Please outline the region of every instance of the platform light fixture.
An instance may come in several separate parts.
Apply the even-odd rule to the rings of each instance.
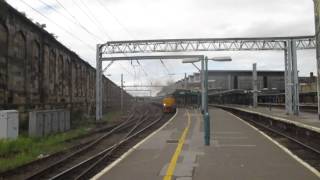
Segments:
[[[208,58],[208,60],[217,61],[219,62],[232,61],[232,58],[229,56],[225,56],[223,57],[218,57]]]
[[[220,62],[223,62],[232,61],[232,59],[230,56],[220,57],[215,57],[209,58],[206,56],[202,57],[204,58],[189,58],[183,59],[182,63],[192,63],[200,72],[200,74],[202,78],[202,104],[201,109],[203,114],[204,124],[204,132],[205,130],[204,137],[205,145],[208,146],[210,145],[210,116],[208,112],[208,82],[209,84],[208,75],[208,60]],[[201,69],[194,64],[194,63],[198,62],[201,61]]]
[[[208,60],[217,61],[221,62],[222,61],[232,61],[231,57],[220,57],[208,58],[207,56],[199,55],[172,55],[150,56],[133,56],[111,57],[101,57],[99,53],[97,53],[97,70],[98,70],[97,74],[101,74],[109,67],[111,66],[114,61],[127,60],[138,60],[145,59],[143,60],[170,59],[182,59],[184,63],[191,63],[200,71],[202,84],[201,87],[202,91],[201,93],[202,103],[201,108],[203,114],[205,133],[205,145],[210,145],[210,119],[208,111]],[[97,86],[96,84],[97,90],[96,95],[96,120],[100,120],[102,117],[102,106],[101,95],[102,97],[101,89],[102,91],[101,79],[99,75],[97,75],[97,80],[96,78]],[[109,61],[108,65],[102,72],[102,61]],[[197,67],[194,63],[198,62],[201,61],[201,69]],[[99,45],[97,45],[97,52],[99,52]]]
[[[202,59],[200,58],[186,58],[182,60],[182,63],[195,63],[200,61]]]
[[[232,58],[229,56],[224,56],[220,57],[210,57],[212,58],[204,57],[204,58],[208,60],[220,62],[232,61]],[[201,58],[186,58],[182,60],[182,63],[195,63],[201,61]]]

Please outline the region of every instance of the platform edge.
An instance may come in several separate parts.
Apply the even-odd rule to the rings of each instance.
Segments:
[[[252,128],[258,132],[266,138],[276,145],[285,152],[299,163],[302,165],[314,174],[319,178],[320,178],[320,172],[314,168],[306,162],[304,161],[293,153],[288,149],[276,141],[274,140],[266,134],[250,124],[241,118],[227,111],[223,110],[224,111],[228,113],[241,121],[245,124]]]
[[[270,118],[279,121],[284,122],[288,124],[292,124],[297,126],[301,128],[306,128],[304,129],[310,130],[315,132],[320,133],[320,128],[303,123],[292,120],[287,119],[285,118],[274,116],[267,114],[259,112],[253,111],[239,107],[233,107],[221,105],[209,104],[211,106],[219,108],[231,108],[236,110],[243,111],[249,113],[254,114],[268,118]]]
[[[101,171],[93,177],[92,176],[91,180],[98,180],[100,178],[114,167],[119,164],[119,163],[133,152],[140,146],[149,139],[160,131],[175,119],[176,115],[177,115],[179,110],[177,108],[175,115],[167,122],[158,129],[149,135],[134,146],[126,152],[119,158]]]

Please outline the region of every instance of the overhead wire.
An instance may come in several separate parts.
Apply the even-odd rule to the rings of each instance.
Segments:
[[[84,30],[89,34],[96,38],[96,40],[100,41],[101,39],[102,38],[98,36],[93,33],[87,28],[80,23],[80,21],[67,9],[62,3],[61,4],[59,0],[55,0],[60,7],[71,17],[72,17],[73,21],[71,22],[73,22],[78,25],[78,26]],[[41,0],[40,0],[40,1],[44,2]],[[57,12],[59,12],[58,10]]]
[[[95,14],[91,12],[96,12],[91,10],[93,9],[90,9],[90,6],[85,4],[82,0],[79,0],[79,1],[83,6],[87,8],[89,13],[93,18],[97,24],[97,25],[104,24],[100,22],[99,23],[99,18],[95,17]],[[106,32],[108,31],[104,28],[105,27],[101,25],[101,29],[102,29]],[[110,35],[107,33],[106,34],[108,35],[109,39],[112,39]]]
[[[91,47],[93,46],[89,44],[79,38],[72,33],[68,30],[64,28],[64,27],[60,25],[50,18],[45,15],[41,12],[30,5],[26,2],[24,1],[26,0],[20,0],[20,2],[21,2],[30,8],[34,11],[36,12],[43,17],[51,22],[64,31],[72,37],[77,40],[81,42],[91,49],[92,50],[96,51],[95,50],[95,48]]]
[[[91,15],[92,17],[93,15],[93,20],[87,12],[86,14],[86,12],[83,8],[82,9],[80,5],[76,3],[75,2],[76,1],[72,0],[73,3],[75,3],[75,5],[85,14],[88,19],[95,23],[95,24],[99,29],[101,32],[105,33],[105,34],[108,38],[108,39],[112,40],[111,36],[103,29],[105,28],[101,28],[99,24],[98,22],[94,20],[95,18],[93,14],[92,14],[90,9],[89,8],[87,9],[88,11]],[[128,73],[132,75],[134,75],[131,72],[120,63],[119,64],[121,67],[123,69]],[[82,3],[83,6],[87,8],[87,6],[83,3],[84,2],[80,0],[79,2]],[[98,24],[96,24],[97,22]]]
[[[71,22],[73,22],[76,21],[79,26],[87,32],[92,35],[96,37],[96,41],[97,40],[99,41],[100,39],[101,38],[95,35],[91,32],[79,22],[79,20],[67,10],[67,8],[57,0],[55,0],[59,5],[61,7],[75,20]],[[58,11],[50,5],[46,3],[41,0],[40,0],[43,4],[52,9],[58,13],[61,13]],[[123,67],[121,63],[120,65],[122,69],[123,69],[130,74],[133,74],[127,70],[124,66]],[[111,40],[111,37],[110,38]]]
[[[99,0],[97,0],[99,4],[100,4],[103,9],[104,7],[105,12],[106,12],[110,15],[111,15],[114,20],[115,18],[115,20],[128,35],[132,37],[132,39],[136,39],[135,38],[130,32],[120,21],[105,5],[106,4],[104,4]],[[142,70],[146,77],[147,76],[148,76],[147,72],[145,70],[139,61],[140,60],[136,60],[136,61],[140,66]],[[132,61],[131,64],[132,66]]]
[[[107,12],[114,18],[112,19],[116,19],[115,20],[124,30],[124,32],[125,30],[127,34],[135,39],[131,32],[120,22],[120,20],[111,12],[112,11],[108,9],[105,5],[106,4],[104,4],[99,0],[97,0],[98,2],[105,10]]]
[[[79,0],[80,4],[81,2],[83,6],[86,7],[91,16],[95,19],[95,15],[91,12],[92,10],[88,7],[90,6],[86,6],[84,2],[81,0]],[[132,73],[127,70],[122,64],[119,65],[127,72],[132,75]],[[108,34],[107,34],[109,39],[112,40],[111,36]],[[95,25],[99,26],[99,27],[101,26],[97,25],[100,23],[96,21],[95,21],[97,23],[99,23]],[[89,17],[89,16],[87,13],[88,17]],[[97,17],[96,19],[98,19]],[[104,29],[103,27],[102,29]]]
[[[103,29],[101,27],[99,24],[96,24],[95,18],[91,19],[93,18],[91,17],[90,16],[80,5],[76,3],[76,1],[72,0],[73,4],[75,4],[84,14],[95,26],[98,26],[97,27],[99,30],[100,31],[107,37],[109,38],[107,39],[111,39],[110,35]],[[82,1],[77,1],[79,2],[80,2],[84,5]]]
[[[166,70],[169,75],[170,73],[170,72],[168,68],[165,64],[161,58],[160,61],[163,66]]]
[[[95,37],[95,39],[99,41],[100,39],[101,38],[97,36],[91,32],[79,22],[79,20],[67,10],[64,5],[57,0],[55,0],[58,4],[59,6],[63,8],[68,15],[73,18],[73,20],[68,17],[67,19],[78,26],[82,29],[86,31],[86,32],[94,37]],[[99,1],[100,4],[116,21],[126,32],[129,36],[133,36],[132,35],[127,29],[119,20],[116,16],[114,16],[110,10],[106,7],[105,7],[101,1]],[[40,0],[41,2],[42,3],[51,9],[60,14],[62,14],[50,5]],[[146,76],[148,76],[147,72],[145,70],[142,66],[140,62],[137,59],[137,63],[141,68],[141,69],[145,75]],[[90,20],[94,20],[80,7],[81,6],[76,4],[80,10],[84,12],[84,13]],[[133,74],[127,70],[121,63],[120,65],[124,70],[130,74]],[[89,14],[90,12],[91,17],[95,18],[93,14],[92,12],[91,14],[91,10],[88,6]],[[87,7],[83,2],[83,1],[80,0],[80,1],[84,7]],[[110,39],[112,39],[108,33],[106,33],[107,37]],[[134,67],[134,76],[136,76],[136,72]],[[141,78],[137,78],[140,80],[141,82]],[[98,22],[96,21],[96,23],[100,23]],[[98,24],[95,25],[99,26]],[[101,29],[100,29],[101,31],[103,30]],[[105,32],[104,29],[103,32]],[[150,80],[149,81],[152,83]]]
[[[78,40],[84,44],[92,50],[96,51],[96,49],[92,47],[93,46],[89,44],[80,39],[72,33],[66,29],[61,26],[53,20],[42,13],[36,9],[34,8],[23,0],[20,0],[21,2],[39,14],[43,17],[45,18],[56,25],[58,27],[74,38]],[[120,64],[121,68],[125,70],[128,73],[132,75],[132,73],[125,68],[122,64]]]
[[[57,26],[66,32],[71,36],[76,39],[80,41],[90,48],[90,49],[95,50],[95,48],[92,48],[91,45],[88,44],[82,40],[78,38],[72,33],[64,28],[54,21],[39,11],[31,6],[23,0],[19,0],[22,2],[30,8],[37,12],[39,14],[55,24]],[[95,38],[99,38],[91,32],[78,21],[77,18],[70,13],[58,0],[54,0],[77,22],[77,23],[79,27],[80,27],[88,33],[95,37]],[[117,18],[117,17],[113,15],[111,11],[103,5],[103,3],[99,0],[98,1],[102,6],[117,22],[129,35],[131,35],[130,33],[122,24]],[[79,5],[75,3],[81,11],[83,11],[86,16],[91,20],[94,21],[90,17]],[[59,13],[59,11],[58,11],[50,5],[40,0],[40,1],[48,7]],[[149,75],[147,73],[138,60],[137,61],[146,77],[147,76]],[[170,73],[167,67],[163,61],[161,60],[160,60],[162,65],[163,65],[169,75]],[[109,34],[104,31],[105,30],[99,29],[104,33],[105,33],[108,38],[111,39],[112,39]],[[130,74],[133,74],[125,68],[121,63],[120,65],[124,70]],[[84,6],[86,5],[80,0]],[[95,24],[96,25],[99,27],[99,25]],[[71,21],[70,19],[67,20]],[[73,0],[71,1],[75,2]],[[149,81],[152,83],[150,80]]]
[[[52,19],[47,16],[23,0],[20,0],[21,2],[31,9],[37,13],[41,16],[48,20],[54,24],[59,28],[66,32],[69,35],[75,39],[79,41],[85,45],[91,50],[97,51],[96,50],[96,49],[89,44],[84,41],[66,29],[62,26],[60,25]],[[123,69],[128,73],[132,75],[132,73],[125,68],[122,64],[119,63],[119,64],[121,67]],[[45,3],[42,3],[49,6],[47,7],[52,8],[54,7],[48,7],[51,5],[49,5]],[[111,39],[110,36],[109,38]]]

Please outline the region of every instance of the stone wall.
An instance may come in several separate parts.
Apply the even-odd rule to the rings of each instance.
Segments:
[[[44,110],[62,108],[66,108],[72,111],[82,112],[89,114],[95,114],[95,69],[73,52],[60,43],[50,34],[17,11],[5,2],[0,0],[0,109],[18,109],[22,115],[21,119],[24,119],[23,114],[27,114],[29,110]],[[104,96],[103,104],[104,109],[111,108],[120,108],[120,88],[104,76],[103,80]],[[129,94],[125,93],[124,98],[127,102],[132,98]],[[130,104],[126,102],[123,104]]]

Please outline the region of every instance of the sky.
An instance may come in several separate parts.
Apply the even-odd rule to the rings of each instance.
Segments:
[[[114,40],[166,39],[173,38],[221,38],[244,37],[268,37],[314,35],[314,13],[312,0],[31,0],[7,0],[7,2],[21,12],[25,13],[28,18],[35,22],[46,24],[46,30],[56,36],[59,41],[72,50],[95,68],[96,44]],[[192,65],[182,64],[180,60],[169,60],[164,65],[157,61],[141,61],[140,67],[137,63],[125,62],[116,62],[104,73],[115,83],[120,84],[120,75],[124,74],[125,85],[164,84],[182,79],[185,73],[190,75],[197,71]],[[258,70],[284,70],[284,60],[282,51],[261,51],[257,52],[206,52],[205,55],[212,56],[232,56],[232,62],[209,62],[209,70],[224,69],[238,69],[247,70],[252,69],[252,63],[257,63]],[[308,76],[310,72],[316,72],[316,59],[315,50],[298,51],[298,68],[300,76]],[[135,92],[135,95],[146,95],[150,92]],[[107,67],[107,62],[102,65]]]

